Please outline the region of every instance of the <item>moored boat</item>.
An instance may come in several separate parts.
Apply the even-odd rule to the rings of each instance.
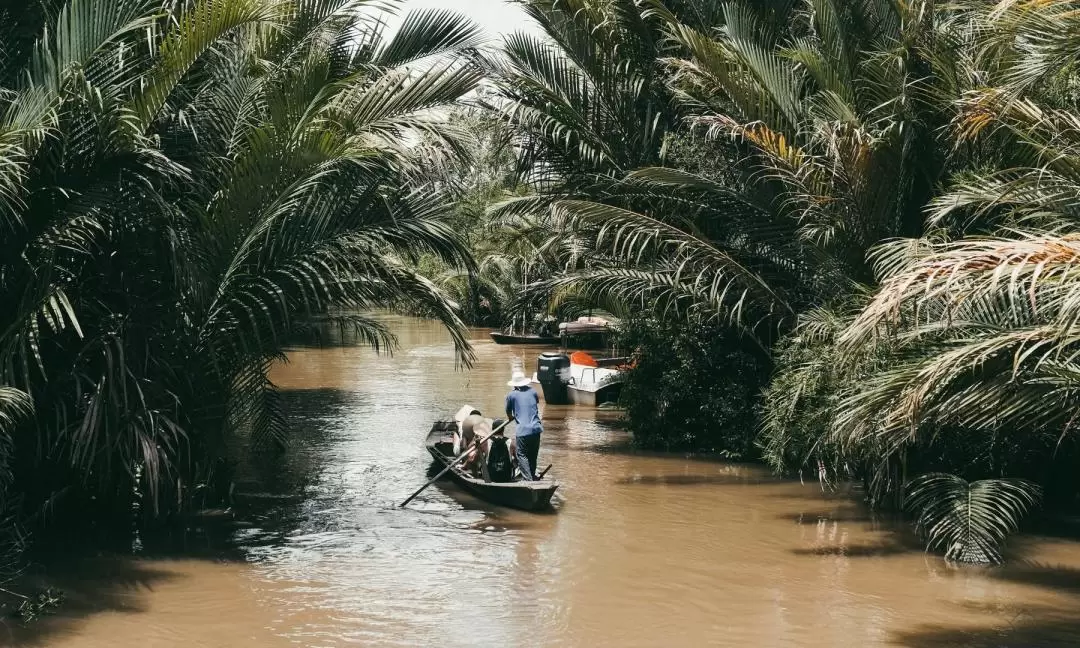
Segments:
[[[616,367],[623,362],[623,358],[605,359],[603,364],[585,352],[576,352],[570,355],[569,381],[566,387],[570,402],[574,404],[594,407],[606,403],[617,403],[623,380],[622,372]]]
[[[564,347],[584,349],[602,349],[607,347],[614,331],[609,321],[603,318],[595,317],[582,317],[575,321],[559,323],[559,332]]]
[[[560,344],[561,338],[556,336],[528,335],[522,335],[507,333],[493,332],[489,335],[495,343],[501,345],[539,345],[556,346]]]
[[[537,380],[540,384],[544,394],[545,402],[554,405],[569,403],[595,407],[607,403],[617,403],[624,378],[621,370],[628,364],[629,358],[594,358],[587,353],[578,351],[568,355],[564,353],[543,353],[538,358]]]
[[[447,473],[452,479],[466,490],[480,498],[495,504],[528,511],[536,511],[548,508],[553,495],[559,486],[558,482],[548,479],[543,479],[536,481],[517,481],[505,483],[488,482],[474,477],[455,466]],[[435,461],[442,467],[450,464],[455,458],[453,451],[453,432],[458,425],[453,421],[435,421],[426,439],[426,446]]]

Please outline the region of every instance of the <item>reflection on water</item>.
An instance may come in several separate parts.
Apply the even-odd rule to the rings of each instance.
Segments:
[[[427,479],[430,463],[421,443],[431,421],[468,402],[491,414],[500,410],[512,361],[533,365],[537,349],[497,347],[477,332],[477,368],[457,373],[448,337],[431,323],[397,318],[392,323],[403,345],[393,359],[350,348],[300,349],[274,375],[298,432],[295,446],[288,454],[259,456],[242,469],[235,501],[237,522],[194,531],[183,540],[193,558],[86,558],[52,566],[50,574],[70,595],[63,614],[26,630],[0,628],[0,644],[64,648],[151,647],[523,646],[998,646],[1071,645],[1080,628],[1080,551],[1069,541],[1030,538],[1016,545],[1017,561],[1005,569],[954,569],[924,552],[894,520],[869,515],[850,494],[824,496],[816,484],[776,480],[758,467],[630,452],[611,412],[569,407],[547,407],[542,461],[562,483],[554,514],[538,515],[493,508],[448,484],[430,488],[403,511],[394,506]]]

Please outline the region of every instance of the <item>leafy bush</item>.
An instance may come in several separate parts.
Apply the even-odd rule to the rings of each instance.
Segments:
[[[843,386],[832,345],[833,328],[831,312],[816,311],[827,324],[812,334],[807,334],[808,325],[804,322],[797,332],[781,340],[775,350],[776,372],[764,392],[761,435],[758,441],[764,460],[779,474],[802,473],[806,468],[814,469],[819,460],[829,468],[839,465],[837,448],[826,437],[832,427],[835,410]]]
[[[0,586],[16,575],[20,564],[20,556],[27,542],[18,515],[21,497],[11,491],[12,480],[11,463],[13,456],[13,445],[12,437],[17,426],[32,415],[32,403],[25,393],[8,387],[0,386]]]
[[[856,357],[844,357],[837,351],[836,338],[847,320],[844,306],[837,309],[817,308],[801,314],[795,331],[781,339],[773,349],[775,370],[763,393],[760,435],[757,441],[764,461],[779,474],[816,474],[825,482],[860,479],[869,487],[868,498],[873,505],[891,488],[895,491],[894,481],[880,472],[891,465],[878,460],[889,453],[880,447],[872,436],[850,443],[844,443],[834,435],[835,420],[842,400],[869,371],[881,365],[884,360],[873,352]]]
[[[620,400],[626,412],[626,424],[637,446],[654,449],[720,452],[731,458],[748,459],[753,454],[757,411],[761,390],[768,377],[767,357],[752,342],[719,325],[658,323],[654,321],[629,322],[621,336],[621,347],[634,351],[635,366],[628,371]]]

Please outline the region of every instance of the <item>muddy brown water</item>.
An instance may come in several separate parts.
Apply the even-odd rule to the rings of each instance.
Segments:
[[[448,485],[432,487],[403,511],[393,507],[426,480],[430,462],[421,443],[431,421],[468,402],[489,413],[500,409],[512,360],[519,358],[532,368],[538,348],[494,346],[483,331],[474,332],[478,362],[471,372],[457,372],[447,335],[433,323],[388,317],[402,344],[393,358],[357,348],[298,349],[273,373],[298,436],[289,455],[246,468],[236,498],[237,523],[192,530],[189,551],[173,555],[93,556],[50,565],[50,577],[69,597],[60,613],[24,629],[9,621],[0,627],[0,644],[57,648],[167,648],[402,646],[486,647],[601,646],[1028,646],[1080,644],[1080,546],[1071,540],[1024,536],[1012,543],[1010,566],[995,569],[953,568],[920,550],[901,523],[867,514],[852,493],[823,494],[817,484],[775,479],[760,467],[631,452],[613,413],[581,408],[547,407],[541,461],[562,484],[554,514],[529,514],[494,508]]]

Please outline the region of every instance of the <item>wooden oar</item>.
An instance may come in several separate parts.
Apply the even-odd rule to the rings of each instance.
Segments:
[[[453,461],[448,464],[444,469],[422,486],[399,505],[399,509],[405,506],[429,486],[439,479],[470,454],[471,449],[467,449]],[[475,441],[474,445],[478,446],[500,431],[514,419],[511,417],[505,421],[482,439]]]
[[[553,464],[549,464],[537,477],[537,480],[541,480],[551,468]]]

